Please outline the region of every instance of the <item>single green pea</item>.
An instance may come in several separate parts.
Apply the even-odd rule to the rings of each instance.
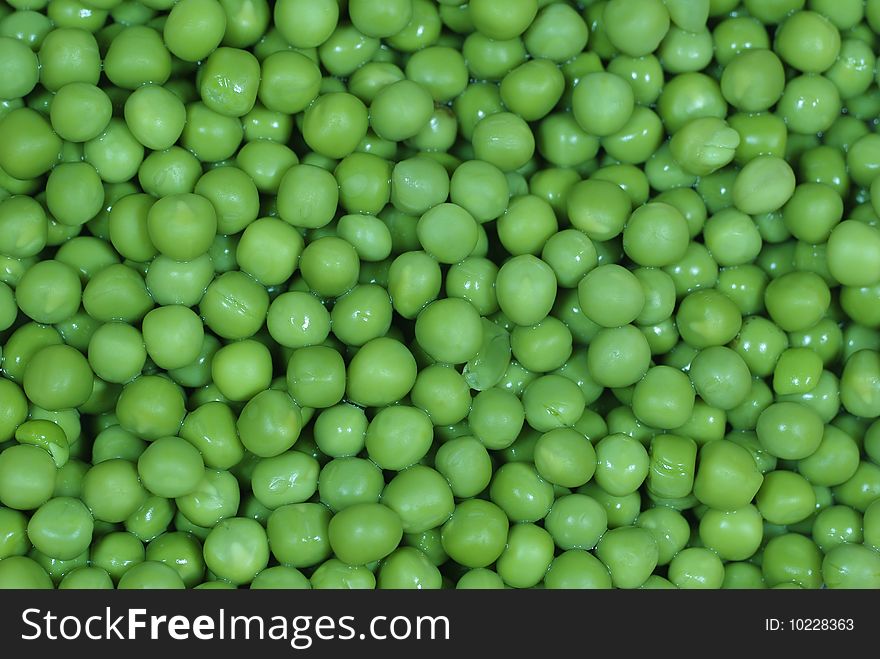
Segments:
[[[182,391],[175,383],[161,376],[149,375],[141,375],[124,386],[116,406],[116,414],[122,427],[138,436],[151,440],[166,436],[172,436],[176,434],[185,415],[184,398]]]
[[[641,528],[630,526],[625,526],[611,530],[604,535],[597,545],[596,555],[608,568],[614,585],[619,588],[636,588],[646,580],[656,566],[659,554],[657,543],[650,532]]]
[[[433,439],[432,424],[426,413],[417,408],[404,405],[385,407],[375,415],[368,426],[365,441],[365,446],[370,459],[382,468],[398,471],[419,461],[427,454]]]
[[[0,587],[7,589],[53,589],[52,580],[43,568],[33,559],[23,556],[11,556],[0,560]]]
[[[880,561],[877,552],[863,545],[844,543],[830,550],[823,559],[821,567],[823,581],[828,588],[875,588],[877,583],[876,571],[880,566]]]
[[[184,0],[172,6],[163,29],[164,42],[171,53],[184,61],[195,62],[204,59],[220,44],[227,26],[227,16],[220,3],[215,0]]]
[[[707,510],[700,521],[699,530],[700,538],[706,547],[718,553],[719,557],[725,560],[745,560],[751,557],[760,547],[763,537],[763,519],[755,506],[748,505],[742,508],[728,511]]]
[[[537,373],[552,371],[563,367],[572,354],[572,336],[570,331],[563,322],[549,315],[546,319],[530,327],[516,326],[510,336],[510,345],[513,357],[523,366],[529,370]]]
[[[192,534],[180,532],[168,532],[151,541],[146,548],[145,561],[155,561],[167,565],[175,570],[189,589],[202,582],[205,568],[201,542]]]
[[[255,498],[270,510],[289,504],[301,503],[309,499],[317,490],[320,467],[316,459],[299,451],[288,451],[279,455],[260,459],[255,466],[251,475],[251,485]]]
[[[677,325],[683,339],[695,347],[719,346],[727,343],[735,337],[741,328],[742,322],[741,314],[732,301],[721,293],[713,289],[695,291],[681,301],[676,318]]]
[[[32,356],[24,372],[23,387],[26,395],[34,403],[48,410],[57,410],[77,407],[86,402],[91,394],[94,378],[87,360],[80,352],[66,345],[53,345],[44,348]]]
[[[507,540],[509,525],[508,519],[504,512],[494,503],[480,499],[467,499],[457,505],[451,518],[443,525],[441,533],[443,548],[451,558],[460,564],[472,568],[481,568],[492,564],[502,554]]]
[[[299,438],[303,423],[301,410],[286,392],[272,389],[266,389],[250,399],[242,410],[237,422],[237,428],[242,443],[246,449],[261,457],[270,457],[278,455],[291,448]]]
[[[836,502],[847,505],[863,513],[877,496],[877,492],[880,487],[880,469],[874,463],[862,460],[851,478],[833,489],[833,493]]]
[[[846,543],[861,544],[863,540],[863,518],[858,512],[846,506],[837,505],[825,508],[818,512],[812,526],[811,537],[821,551],[827,553],[830,549]]]
[[[781,524],[790,524],[803,520],[815,510],[816,496],[808,481],[800,475],[793,472],[783,471],[775,471],[766,475],[763,484],[756,497],[756,504],[763,517],[770,523]]]
[[[447,521],[455,507],[452,491],[446,480],[439,472],[421,465],[414,465],[397,474],[386,486],[382,494],[382,503],[397,513],[400,517],[405,533],[418,533],[438,527]]]
[[[679,588],[700,589],[717,589],[721,587],[724,577],[724,567],[720,558],[711,550],[700,547],[690,547],[679,552],[671,561],[669,567],[669,580]]]
[[[412,589],[421,590],[441,588],[443,581],[440,571],[430,561],[424,553],[414,547],[400,547],[384,559],[379,567],[377,585],[378,589]]]
[[[73,268],[63,262],[55,260],[44,260],[27,269],[16,286],[16,301],[22,312],[39,323],[52,324],[65,320],[75,313],[79,306],[82,286]]]
[[[811,11],[799,11],[794,13],[780,25],[777,31],[774,47],[782,59],[791,66],[805,72],[820,73],[831,67],[838,55],[840,48],[840,35],[836,27],[824,15]],[[808,47],[804,45],[808,40],[812,44]]]
[[[761,487],[764,479],[748,449],[726,440],[708,442],[700,449],[699,460],[693,492],[699,501],[717,510],[735,510],[749,504]]]
[[[819,548],[809,539],[799,534],[793,533],[788,533],[772,538],[765,546],[762,557],[762,569],[765,582],[771,587],[784,583],[793,582],[804,588],[816,589],[822,586],[821,564],[823,556]]]
[[[524,119],[510,112],[500,112],[486,116],[474,126],[472,141],[476,158],[488,162],[504,172],[510,172],[523,166],[533,157],[535,149],[535,138]]]
[[[664,498],[678,498],[686,496],[692,491],[694,479],[697,450],[697,443],[689,437],[670,434],[660,434],[653,437],[650,443],[650,463],[646,481],[649,492]]]
[[[649,369],[651,355],[647,340],[639,329],[631,325],[624,325],[616,328],[604,328],[596,334],[587,351],[587,364],[590,373],[597,384],[608,387],[626,387],[634,384],[640,380]]]
[[[53,558],[64,560],[72,559],[88,549],[92,539],[93,520],[90,512],[80,500],[67,497],[56,497],[39,507],[32,516],[28,524],[28,538],[37,550]]]
[[[624,496],[637,490],[647,477],[649,469],[649,458],[646,449],[636,440],[626,435],[620,434],[611,434],[598,442],[596,446],[597,465],[595,475],[595,482],[608,493],[614,496]]]
[[[104,57],[104,72],[112,83],[125,89],[134,89],[146,83],[164,84],[171,74],[171,56],[158,32],[152,28],[140,25],[126,27],[113,38]]]
[[[504,214],[499,217],[496,225],[500,242],[505,249],[514,256],[524,254],[538,254],[549,239],[558,229],[558,223],[552,207],[548,202],[534,195],[513,196]]]
[[[404,344],[392,338],[380,337],[370,341],[360,348],[348,365],[347,395],[353,402],[368,406],[383,406],[399,400],[410,391],[415,381],[417,370],[415,360]]]
[[[385,484],[381,470],[374,463],[364,459],[353,457],[345,457],[332,460],[323,467],[319,476],[318,488],[321,502],[334,511],[341,510],[355,504],[378,502]]]
[[[328,534],[330,545],[337,558],[350,565],[361,565],[381,559],[390,554],[398,545],[402,537],[402,523],[396,512],[379,503],[363,503],[353,505],[335,514],[329,523]]]
[[[472,497],[481,492],[488,486],[492,475],[492,462],[489,454],[483,444],[473,437],[463,436],[448,441],[439,448],[435,457],[434,465],[437,470],[446,477],[455,496],[462,498]]]
[[[154,494],[168,498],[184,496],[193,492],[203,477],[205,465],[199,451],[191,443],[177,437],[166,437],[153,441],[137,459],[138,473],[145,487]]]
[[[174,515],[173,503],[162,497],[152,496],[147,498],[141,506],[125,520],[125,530],[132,534],[143,542],[149,542],[165,532],[172,520]]]
[[[751,389],[751,375],[745,360],[732,349],[722,346],[712,346],[700,351],[692,360],[688,374],[697,392],[705,402],[722,410],[731,410],[744,403]]]
[[[149,495],[140,482],[137,470],[133,463],[122,459],[112,459],[93,465],[82,479],[82,500],[89,508],[95,520],[114,523],[123,521],[139,509]]]
[[[212,529],[204,543],[204,558],[207,568],[217,576],[235,584],[249,583],[267,565],[269,557],[269,548],[265,530],[256,521],[245,518],[231,518],[222,521]]]

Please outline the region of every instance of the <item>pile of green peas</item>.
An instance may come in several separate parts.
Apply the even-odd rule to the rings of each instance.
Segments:
[[[0,588],[880,588],[880,94],[875,54],[880,46],[880,0],[213,0],[1,0],[0,16]]]

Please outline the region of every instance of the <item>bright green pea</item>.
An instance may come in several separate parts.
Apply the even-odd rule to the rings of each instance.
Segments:
[[[419,461],[428,453],[433,437],[431,422],[426,413],[418,408],[402,405],[383,408],[374,416],[368,427],[365,440],[366,449],[371,460],[384,469],[392,469],[398,471]]]
[[[73,268],[57,260],[43,260],[27,269],[16,286],[16,300],[20,309],[31,318],[39,323],[50,324],[61,322],[75,313],[79,305],[82,286]]]
[[[241,120],[237,117],[227,116],[214,111],[201,102],[196,101],[187,104],[187,113],[186,122],[180,141],[182,146],[193,153],[198,159],[207,162],[219,162],[231,157],[239,147],[244,133]]]
[[[693,359],[688,374],[697,392],[705,402],[722,410],[731,410],[742,404],[746,400],[751,388],[751,375],[745,361],[735,351],[723,346],[713,346],[700,351]]]
[[[750,503],[762,485],[764,479],[749,451],[735,443],[725,440],[708,442],[701,448],[693,493],[703,503],[717,510],[732,510],[740,508]]]
[[[202,582],[204,575],[205,567],[201,543],[192,534],[181,532],[168,532],[151,541],[146,548],[145,561],[155,561],[167,565],[175,570],[189,589]]]
[[[373,503],[378,502],[385,484],[381,470],[374,463],[364,459],[353,457],[344,457],[332,460],[325,465],[321,471],[318,485],[320,500],[332,510],[337,511],[359,503]]]
[[[784,583],[794,582],[803,588],[821,588],[822,582],[821,563],[823,556],[819,548],[809,539],[799,534],[793,533],[788,533],[773,538],[769,541],[764,549],[762,557],[762,569],[765,582],[771,587]]]
[[[23,556],[11,556],[0,560],[0,586],[5,589],[53,589],[52,580],[43,568],[33,559]]]
[[[267,389],[257,394],[247,402],[238,419],[237,426],[241,441],[246,449],[261,457],[271,457],[282,453],[292,447],[299,437],[303,424],[301,410],[286,392]]]
[[[782,207],[791,197],[795,188],[795,177],[789,165],[783,160],[774,156],[758,156],[747,163],[737,175],[732,188],[732,199],[737,208],[747,214],[755,215],[772,211]]]
[[[468,499],[458,504],[451,518],[443,525],[441,533],[443,548],[450,557],[459,564],[472,568],[485,567],[492,564],[503,553],[508,535],[509,523],[506,515],[498,506],[491,502],[479,499]]]
[[[274,11],[274,22],[285,39],[296,48],[313,48],[320,45],[329,38],[336,26],[339,16],[339,9],[338,4],[329,0],[321,0],[317,3],[306,0],[283,0],[276,4]]]
[[[596,555],[608,568],[614,585],[619,588],[636,588],[645,581],[657,565],[658,557],[658,545],[650,531],[629,525],[608,531],[597,544]]]
[[[679,588],[700,589],[717,589],[721,587],[724,577],[724,567],[722,561],[715,553],[708,549],[699,547],[691,547],[681,551],[671,561],[669,567],[669,580]]]
[[[880,272],[877,268],[875,256],[880,248],[880,232],[875,228],[854,220],[847,220],[835,226],[828,237],[827,261],[829,269],[834,278],[848,286],[864,286],[873,284],[880,279]]]
[[[630,271],[616,264],[598,265],[578,283],[578,299],[581,307],[592,321],[604,327],[620,327],[634,320],[642,312],[645,300],[644,291],[637,278]]]
[[[823,581],[828,588],[876,588],[878,581],[876,576],[880,563],[880,557],[876,552],[863,545],[844,543],[830,550],[823,559],[821,568]]]
[[[32,402],[48,410],[57,410],[77,407],[85,403],[91,394],[93,383],[93,374],[86,358],[78,351],[66,345],[53,345],[44,348],[32,356],[24,372],[23,385],[25,393]]]
[[[682,425],[690,418],[693,411],[694,391],[686,375],[678,370],[667,366],[657,366],[648,370],[644,377],[636,384],[632,402],[633,412],[640,421],[656,428],[671,429]]]
[[[853,476],[845,482],[834,488],[833,493],[835,501],[853,508],[863,513],[877,497],[878,490],[880,490],[880,467],[871,462],[862,460],[859,464]]]
[[[447,478],[454,495],[461,498],[473,497],[483,491],[489,484],[492,473],[492,461],[485,447],[473,437],[465,436],[453,439],[445,443],[438,449],[434,463],[436,469]]]
[[[643,445],[627,435],[619,434],[612,434],[600,440],[596,446],[597,464],[595,475],[595,482],[604,490],[614,496],[624,496],[637,490],[648,475],[649,467],[649,456]]]
[[[778,27],[774,47],[782,59],[791,66],[805,72],[820,73],[831,67],[838,55],[840,48],[840,36],[836,27],[823,15],[810,11],[799,11],[792,14]]]
[[[205,59],[220,43],[227,28],[227,16],[220,3],[215,0],[182,0],[172,6],[164,25],[163,32],[164,42],[171,53],[184,61],[195,62]]]
[[[808,481],[800,475],[793,472],[783,471],[775,471],[766,475],[763,484],[756,497],[756,504],[764,519],[771,523],[778,524],[793,524],[806,518],[815,510],[816,496]]]
[[[137,469],[133,463],[122,459],[111,459],[92,466],[84,476],[82,482],[82,500],[89,508],[95,520],[114,523],[123,521],[139,509],[149,495],[139,480]]]
[[[104,73],[112,83],[125,89],[134,89],[146,83],[164,84],[171,75],[171,56],[158,32],[150,27],[139,25],[126,27],[113,38],[104,57]]]
[[[382,503],[396,512],[400,517],[405,533],[418,533],[438,527],[447,521],[455,508],[452,492],[445,478],[438,472],[425,466],[415,465],[399,473],[386,486],[382,495]]]
[[[184,398],[182,391],[175,383],[163,377],[154,375],[141,375],[124,386],[116,405],[116,414],[122,427],[140,437],[151,440],[176,434],[185,415]]]
[[[267,565],[269,557],[269,548],[265,530],[254,520],[243,518],[231,518],[222,521],[210,531],[204,543],[204,557],[207,568],[217,576],[235,584],[249,583]]]
[[[146,488],[154,494],[168,498],[175,498],[192,493],[203,478],[204,462],[197,448],[185,440],[175,437],[165,437],[152,442],[137,460],[139,475]]]
[[[735,337],[741,328],[742,320],[739,311],[730,299],[715,290],[700,290],[692,293],[682,300],[676,318],[677,325],[683,339],[695,347],[719,346],[727,343]]]
[[[330,521],[328,535],[330,544],[337,558],[350,565],[360,565],[382,559],[396,548],[402,537],[402,524],[398,514],[380,503],[364,503],[351,506],[335,514]]]
[[[587,360],[589,371],[598,384],[608,387],[625,387],[635,384],[644,376],[648,369],[651,356],[647,341],[641,331],[630,324],[614,328],[604,328],[597,333],[587,350]]]
[[[517,169],[526,164],[534,156],[535,144],[534,136],[523,118],[509,112],[499,112],[482,118],[474,127],[472,142],[476,158],[488,162],[504,172],[509,172]]]

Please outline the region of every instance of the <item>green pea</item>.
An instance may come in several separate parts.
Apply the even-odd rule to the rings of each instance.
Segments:
[[[399,473],[386,486],[382,495],[382,503],[397,513],[400,517],[405,533],[418,533],[438,527],[447,521],[454,509],[454,503],[452,491],[445,478],[438,472],[425,466],[415,465]]]
[[[370,341],[360,348],[349,364],[348,369],[347,394],[351,401],[362,405],[379,407],[398,401],[410,391],[415,381],[417,370],[415,360],[405,345],[392,338],[380,337]]]
[[[113,38],[104,57],[104,72],[112,83],[125,89],[134,89],[146,83],[164,84],[171,74],[171,56],[157,31],[147,26],[134,25],[126,27]]]
[[[831,67],[838,55],[840,48],[840,35],[835,26],[823,15],[810,11],[799,11],[794,13],[779,26],[774,45],[781,58],[791,66],[805,72],[821,73]],[[807,49],[804,44],[808,38],[813,45]]]
[[[862,460],[852,477],[840,485],[834,488],[833,493],[836,501],[849,506],[863,513],[877,496],[877,492],[880,487],[880,469],[872,463]]]
[[[428,453],[433,437],[432,427],[429,417],[419,408],[402,405],[386,407],[378,412],[368,426],[365,441],[366,450],[371,459],[383,469],[392,469],[398,471],[419,461]]]
[[[533,157],[535,148],[535,139],[525,120],[517,115],[507,112],[499,112],[487,116],[479,121],[474,127],[472,141],[476,158],[488,162],[504,172],[510,172],[523,166]]]
[[[169,51],[178,58],[190,62],[195,62],[206,58],[220,43],[227,28],[227,17],[220,3],[215,0],[182,0],[171,8],[163,29],[164,41]]]
[[[82,500],[89,508],[95,520],[114,523],[123,521],[138,510],[147,498],[148,494],[140,482],[137,470],[133,463],[122,459],[112,459],[93,465],[82,478]]]
[[[651,356],[646,337],[632,324],[614,328],[604,328],[597,333],[587,350],[587,362],[589,371],[598,385],[609,387],[624,387],[632,385],[639,381],[648,370]]]
[[[700,547],[690,547],[679,552],[671,561],[669,567],[669,580],[679,588],[696,589],[715,589],[720,588],[724,578],[724,567],[721,560],[715,553],[708,549]]]
[[[823,559],[821,568],[823,581],[828,588],[875,588],[878,580],[875,575],[880,563],[876,552],[863,545],[844,543],[830,550]]]
[[[642,444],[627,435],[619,434],[612,434],[600,440],[596,446],[597,464],[595,475],[595,482],[608,493],[614,496],[624,496],[637,490],[647,477],[649,469],[649,458],[647,452]]]
[[[721,293],[712,289],[693,292],[681,301],[676,318],[677,325],[683,339],[695,347],[719,346],[727,343],[735,337],[741,328],[742,322],[741,314],[732,301]]]
[[[199,159],[206,162],[216,162],[225,160],[234,154],[241,142],[243,135],[243,129],[241,121],[236,117],[227,116],[214,111],[201,102],[192,102],[187,105],[187,113],[186,122],[181,138],[181,146],[189,150]]]
[[[0,585],[5,589],[53,589],[53,583],[46,571],[33,559],[23,556],[11,556],[0,560]]]
[[[202,479],[204,470],[204,462],[198,450],[191,443],[177,437],[165,437],[152,442],[137,460],[139,474],[144,486],[154,494],[168,498],[175,498],[192,493]]]
[[[291,448],[299,438],[303,423],[301,410],[286,392],[272,389],[267,389],[257,394],[247,402],[238,418],[237,427],[240,439],[246,449],[261,457],[270,457],[278,455]]]
[[[461,565],[472,568],[486,567],[496,561],[504,550],[508,534],[509,524],[507,517],[499,507],[491,502],[478,499],[468,499],[458,504],[451,518],[443,525],[441,533],[443,548],[452,559]]]
[[[465,436],[453,439],[445,443],[438,449],[434,462],[435,468],[446,477],[455,496],[462,498],[472,497],[481,492],[488,486],[492,475],[492,461],[485,447],[473,437]]]
[[[782,583],[795,582],[803,588],[819,588],[822,584],[821,563],[823,556],[818,547],[810,540],[799,534],[789,533],[772,538],[764,549],[762,559],[762,569],[765,582],[771,587]]]
[[[762,246],[762,239],[759,231],[750,216],[729,207],[710,217],[703,228],[703,235],[706,245],[719,265],[726,266],[744,265],[753,261],[760,253]]]
[[[650,443],[650,462],[646,481],[649,492],[664,498],[678,498],[687,496],[693,488],[697,450],[697,443],[689,437],[670,434],[660,434],[653,437]]]
[[[332,460],[323,467],[319,477],[319,490],[320,500],[332,510],[337,511],[359,503],[378,503],[384,485],[384,481],[381,470],[372,462],[356,457],[345,457]]]
[[[335,514],[329,524],[328,538],[334,553],[340,560],[350,565],[361,565],[381,559],[388,555],[396,548],[402,537],[402,527],[400,517],[389,508],[379,503],[364,503],[351,506]]]
[[[87,360],[80,352],[66,345],[47,346],[32,356],[24,372],[23,385],[25,393],[32,402],[48,410],[55,410],[78,407],[87,401],[91,393],[93,376]]]
[[[146,147],[155,150],[162,150],[173,146],[182,133],[186,117],[186,111],[183,103],[173,92],[156,85],[147,85],[134,91],[126,100],[124,110],[126,122],[137,140]]]
[[[288,451],[279,455],[260,459],[255,466],[251,475],[251,485],[256,499],[270,510],[289,504],[301,503],[309,499],[317,490],[318,485],[319,465],[316,459],[299,451]]]
[[[149,542],[165,532],[174,515],[174,510],[171,502],[163,497],[152,496],[147,498],[141,506],[125,520],[125,529],[143,542]]]
[[[52,324],[65,320],[75,313],[79,306],[82,286],[73,268],[62,262],[55,260],[44,260],[27,269],[16,286],[16,301],[22,312],[39,323]]]
[[[700,449],[699,462],[694,483],[694,494],[700,502],[718,510],[735,510],[749,504],[762,486],[764,479],[749,451],[731,441],[720,440],[707,443]]]
[[[155,561],[167,565],[175,570],[189,589],[202,582],[204,575],[205,566],[202,552],[202,545],[192,534],[179,532],[173,532],[164,534],[150,542],[146,549],[146,561]]]
[[[693,359],[688,374],[697,392],[705,402],[722,410],[731,410],[744,403],[751,389],[751,375],[745,360],[732,349],[722,346],[713,346],[700,351]]]
[[[802,520],[809,516],[814,510],[816,501],[815,493],[807,480],[798,474],[786,471],[775,471],[766,475],[763,484],[756,497],[756,504],[763,517],[770,523],[781,524],[791,524]]]
[[[176,434],[185,415],[184,398],[181,389],[171,381],[163,377],[151,375],[141,375],[124,386],[116,406],[116,414],[122,427],[138,436],[151,440]]]
[[[231,518],[222,521],[212,529],[204,543],[204,556],[206,567],[219,577],[238,585],[250,582],[267,564],[269,557],[269,549],[265,530],[254,520],[243,518]]]
[[[656,566],[659,554],[657,544],[650,532],[641,528],[630,526],[625,526],[608,531],[599,542],[596,549],[596,556],[608,567],[613,585],[619,588],[636,588],[646,580]]]

